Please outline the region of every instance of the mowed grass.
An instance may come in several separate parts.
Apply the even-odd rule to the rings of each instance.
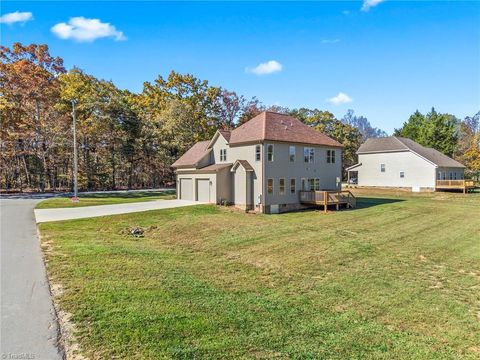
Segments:
[[[68,197],[58,197],[45,200],[37,204],[36,209],[66,208],[77,207],[117,204],[158,200],[165,199],[174,199],[176,198],[174,189],[171,191],[137,191],[115,192],[96,193],[90,194],[79,195],[80,201],[74,202]]]
[[[82,352],[90,359],[120,358],[137,359],[172,358],[224,359],[228,358],[367,359],[478,359],[480,355],[480,194],[417,194],[386,192],[357,191],[359,209],[325,214],[318,210],[276,215],[257,215],[206,205],[40,225],[48,272],[53,282],[63,286],[63,294],[58,298],[61,309],[71,313]],[[141,226],[146,230],[144,238],[133,238],[126,230],[133,226]]]

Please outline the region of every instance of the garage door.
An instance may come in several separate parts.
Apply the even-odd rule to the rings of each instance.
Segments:
[[[209,179],[198,179],[197,182],[197,201],[206,202],[210,202],[210,183]]]
[[[192,179],[180,179],[180,199],[185,200],[193,200],[193,183]]]

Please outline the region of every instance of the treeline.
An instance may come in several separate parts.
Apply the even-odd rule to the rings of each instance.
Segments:
[[[73,174],[73,161],[72,110],[75,105],[77,142],[79,158],[79,189],[87,190],[158,187],[171,185],[175,178],[170,165],[195,142],[211,138],[218,128],[231,129],[250,119],[262,111],[269,110],[290,114],[345,144],[344,168],[356,162],[356,150],[366,138],[386,135],[382,130],[373,128],[365,117],[355,115],[351,109],[340,121],[330,112],[317,109],[291,109],[275,106],[267,107],[254,98],[249,99],[188,74],[183,75],[172,71],[166,79],[160,76],[153,82],[145,82],[141,94],[118,89],[112,82],[98,79],[77,68],[66,71],[62,59],[49,54],[48,46],[31,44],[27,46],[17,43],[11,49],[1,46],[0,79],[0,113],[1,117],[0,166],[1,171],[0,188],[4,190],[68,190],[72,188]],[[457,121],[456,151],[466,144],[467,137],[460,130],[466,121]],[[474,136],[478,136],[478,116],[477,125]]]

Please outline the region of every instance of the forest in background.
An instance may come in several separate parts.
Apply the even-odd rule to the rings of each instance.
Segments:
[[[248,98],[223,88],[212,86],[205,80],[172,71],[166,79],[160,76],[153,82],[145,82],[141,93],[118,89],[112,82],[99,79],[75,67],[67,71],[61,58],[52,56],[47,45],[24,45],[17,43],[10,48],[0,46],[0,190],[5,191],[38,191],[71,190],[73,181],[72,100],[75,104],[80,190],[92,190],[152,188],[171,185],[175,178],[170,165],[197,141],[210,139],[217,129],[232,129],[266,110],[289,114],[342,143],[345,147],[343,158],[343,168],[356,164],[356,152],[361,143],[370,137],[388,136],[385,132],[371,126],[368,119],[349,110],[341,120],[328,111],[304,108],[292,109],[262,104],[257,98]],[[467,176],[479,178],[480,170],[480,112],[462,120],[450,114],[440,114],[433,109],[426,116],[417,111],[393,134],[410,138],[426,146],[433,147],[465,164],[468,168]]]

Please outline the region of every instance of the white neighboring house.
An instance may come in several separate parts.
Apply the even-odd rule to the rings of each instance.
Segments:
[[[465,166],[440,152],[432,148],[425,147],[407,138],[393,136],[381,138],[371,138],[361,145],[357,152],[358,156],[358,163],[346,169],[348,173],[349,182],[356,178],[358,186],[409,188],[413,191],[432,190],[437,190],[450,181],[463,182]]]
[[[263,112],[232,131],[218,130],[211,140],[196,143],[171,166],[175,168],[177,183],[177,198],[221,204],[227,202],[245,210],[254,209],[260,212],[273,213],[303,208],[299,191],[341,190],[342,156],[343,145],[291,116],[272,112]]]

